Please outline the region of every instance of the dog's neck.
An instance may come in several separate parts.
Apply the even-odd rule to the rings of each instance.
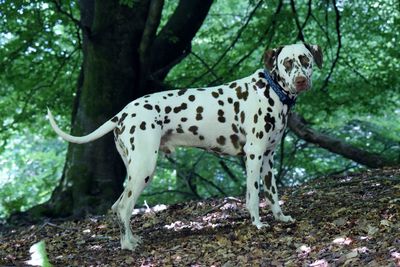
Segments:
[[[264,77],[271,88],[278,96],[282,103],[288,105],[289,109],[295,105],[297,94],[293,94],[288,91],[285,87],[285,86],[284,82],[280,78],[279,74],[276,73],[275,69],[271,71],[271,73],[266,69],[264,69]]]

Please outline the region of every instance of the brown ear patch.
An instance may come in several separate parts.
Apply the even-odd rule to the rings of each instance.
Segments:
[[[323,55],[321,47],[317,45],[304,44],[305,46],[311,53],[317,66],[321,69],[322,68],[323,60]]]
[[[273,69],[276,59],[283,48],[284,47],[280,47],[275,49],[266,50],[264,54],[264,64],[267,69],[271,71]]]

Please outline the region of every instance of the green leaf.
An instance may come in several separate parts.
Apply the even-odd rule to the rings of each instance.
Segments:
[[[45,241],[41,241],[31,246],[30,250],[29,250],[31,254],[31,259],[28,261],[26,263],[31,265],[45,267],[49,267],[53,266],[51,265],[47,256],[46,250],[45,247]]]

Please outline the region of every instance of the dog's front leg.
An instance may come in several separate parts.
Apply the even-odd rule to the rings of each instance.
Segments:
[[[246,162],[247,182],[246,202],[246,206],[250,214],[252,223],[254,225],[259,229],[265,226],[269,225],[261,223],[259,215],[259,192],[260,186],[259,181],[260,173],[260,169],[262,165],[262,157],[263,159],[262,153],[251,150],[247,150],[245,158]]]
[[[272,212],[275,219],[284,222],[294,222],[295,220],[290,216],[284,215],[280,207],[278,194],[273,170],[273,157],[274,153],[271,149],[265,152],[262,166],[261,171],[261,176],[264,182],[263,184],[264,186],[265,192],[267,199],[270,203]]]

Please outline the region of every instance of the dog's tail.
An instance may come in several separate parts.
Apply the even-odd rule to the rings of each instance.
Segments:
[[[111,131],[116,127],[117,123],[110,120],[106,122],[94,131],[91,133],[85,136],[77,137],[79,136],[73,136],[64,132],[58,127],[50,110],[48,108],[48,118],[53,129],[57,134],[65,140],[69,142],[80,144],[90,142],[99,138],[103,136]]]

